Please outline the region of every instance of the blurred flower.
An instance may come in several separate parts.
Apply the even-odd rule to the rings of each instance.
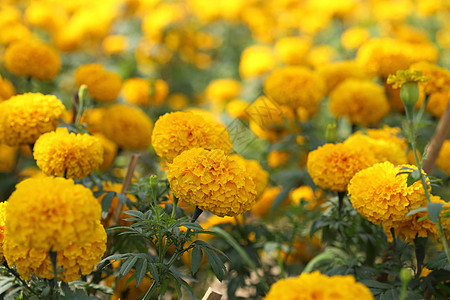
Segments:
[[[94,232],[101,215],[101,208],[90,189],[78,184],[74,184],[73,180],[56,177],[29,178],[18,184],[8,200],[9,204],[7,210],[6,232],[16,243],[22,246],[47,251],[58,251],[64,249],[71,243],[80,246],[87,242]]]
[[[354,26],[349,28],[344,31],[341,37],[341,42],[344,48],[350,50],[354,50],[359,48],[362,44],[368,40],[369,40],[371,34],[370,34],[369,30],[363,27],[358,26]]]
[[[179,93],[175,93],[168,96],[167,101],[169,108],[173,111],[177,111],[182,110],[188,106],[189,104],[189,99],[185,94]]]
[[[98,139],[102,146],[103,150],[103,162],[100,167],[100,170],[106,170],[110,168],[113,164],[117,154],[118,148],[117,144],[112,141],[104,136],[104,135],[100,133],[96,133],[92,135]]]
[[[319,66],[317,70],[319,75],[323,78],[327,87],[327,91],[331,92],[334,88],[347,79],[351,78],[358,79],[369,79],[369,76],[364,69],[360,66],[354,61],[349,60],[347,61],[340,61],[326,64]]]
[[[124,53],[128,46],[128,38],[122,35],[110,35],[105,38],[102,43],[102,47],[105,52],[111,55]]]
[[[373,165],[376,161],[372,153],[369,153],[341,143],[337,144],[326,144],[313,151],[310,152],[307,159],[307,170],[316,185],[322,188],[338,192],[346,192],[348,184],[354,175],[360,171],[368,167]]]
[[[317,45],[319,46],[314,46],[306,56],[306,60],[307,64],[315,68],[316,68],[322,65],[329,63],[333,60],[336,55],[336,50],[330,46],[328,45]]]
[[[241,78],[245,79],[257,77],[272,70],[275,66],[275,58],[271,48],[266,46],[254,45],[248,47],[242,52],[239,67],[239,71]]]
[[[410,68],[411,72],[416,72],[420,71],[423,72],[423,76],[430,79],[420,84],[424,87],[424,91],[426,94],[441,93],[450,93],[450,71],[444,68],[442,68],[435,64],[429,62],[423,61],[411,65]]]
[[[193,148],[200,147],[208,150],[219,149],[223,150],[227,154],[231,153],[232,144],[227,131],[225,127],[215,122],[206,120],[200,116],[189,112],[174,112],[168,113],[162,116],[156,121],[152,136],[152,144],[158,156],[170,163],[176,157],[185,151]]]
[[[274,150],[270,152],[269,153],[267,158],[268,162],[268,165],[272,168],[276,168],[280,166],[285,164],[288,161],[289,157],[289,153],[286,151],[278,151]]]
[[[450,140],[445,140],[443,143],[436,161],[436,165],[442,170],[446,173],[450,175]]]
[[[104,135],[120,147],[127,150],[146,150],[150,144],[153,124],[149,117],[141,110],[139,108],[122,104],[113,104],[106,108],[102,119],[101,130]]]
[[[6,79],[1,77],[1,74],[0,76],[0,102],[1,102],[10,98],[14,95],[16,94],[16,90],[14,86],[10,81]]]
[[[56,33],[60,28],[64,26],[68,19],[69,18],[68,13],[60,4],[56,2],[46,1],[32,1],[26,8],[24,16],[26,23],[32,26],[45,30],[51,34]]]
[[[7,201],[5,202],[0,202],[0,263],[3,263],[4,261],[4,251],[3,249],[5,241],[5,236],[4,236],[6,220],[6,208],[8,203]]]
[[[399,88],[400,88],[405,84],[411,82],[415,83],[428,81],[431,78],[423,76],[422,71],[415,70],[413,71],[407,70],[397,70],[396,74],[390,74],[387,79],[387,83],[392,85],[394,89]]]
[[[301,295],[303,299],[307,300],[322,299],[326,299],[345,300],[349,299],[372,300],[374,299],[370,291],[365,285],[358,283],[352,275],[339,275],[329,276],[321,274],[318,270],[311,273],[302,273],[299,277],[282,279],[272,285],[268,293],[264,298],[264,300],[277,300],[281,299],[286,300],[290,300],[299,299],[297,295]]]
[[[228,216],[235,216],[243,213],[250,209],[254,203],[256,198],[256,194],[255,185],[252,179],[244,170],[238,162],[226,156],[222,150],[213,150],[209,151],[201,148],[194,148],[183,152],[177,156],[169,166],[169,170],[167,176],[172,190],[175,196],[190,204],[197,206],[203,210],[209,211],[221,217]]]
[[[229,157],[240,163],[243,167],[247,175],[249,175],[252,179],[255,184],[257,194],[256,199],[262,194],[266,187],[268,183],[269,174],[261,166],[258,161],[254,160],[247,160],[238,154],[233,154]]]
[[[289,36],[281,38],[275,43],[274,48],[277,59],[283,63],[287,65],[299,65],[303,63],[306,56],[312,44],[312,40],[308,37]]]
[[[206,98],[214,104],[218,104],[223,103],[228,100],[235,98],[240,94],[241,90],[241,86],[240,82],[234,79],[228,78],[223,78],[221,79],[217,79],[210,82],[206,88],[205,93]]]
[[[164,102],[169,92],[169,88],[167,84],[164,80],[159,79],[155,80],[149,80],[142,78],[136,78],[127,79],[124,83],[122,89],[122,93],[124,97],[127,102],[142,106],[148,106],[150,105],[161,106]]]
[[[5,143],[11,146],[16,146],[22,144],[33,144],[41,134],[54,130],[58,123],[57,119],[61,118],[65,110],[64,106],[59,99],[52,95],[45,95],[38,93],[28,93],[14,96],[2,103],[3,116],[0,120],[0,127],[3,127],[4,133],[3,139]]]
[[[341,83],[330,93],[329,108],[332,114],[337,117],[347,116],[351,123],[365,126],[378,124],[381,120],[389,111],[389,105],[383,89],[382,87],[368,80],[352,79],[347,79]]]
[[[19,76],[35,78],[42,81],[47,81],[51,80],[59,73],[61,66],[61,62],[58,53],[47,45],[41,42],[24,40],[12,44],[6,49],[4,57],[5,67],[12,73]]]
[[[257,200],[251,209],[251,214],[258,217],[262,218],[268,215],[271,211],[273,202],[280,192],[281,192],[282,188],[281,186],[276,186],[278,187],[274,187],[266,188],[262,194]],[[283,200],[283,204],[287,204],[286,201]]]
[[[310,186],[304,185],[290,191],[289,196],[291,200],[290,200],[292,204],[299,205],[303,199],[305,201],[309,210],[312,210],[316,208],[322,203],[323,199],[323,191],[320,189],[316,189],[316,191],[313,191],[313,190]]]
[[[121,278],[118,276],[115,278],[111,276],[106,279],[105,282],[108,286],[112,286],[115,279],[114,291],[114,295],[111,295],[110,300],[133,300],[138,299],[146,294],[146,293],[150,288],[153,282],[150,272],[145,275],[141,284],[137,286],[136,279],[131,279],[131,277],[135,275],[135,270],[131,269],[128,273]],[[120,267],[121,261],[116,261],[112,263],[112,265],[114,270],[118,270]]]
[[[400,170],[402,166],[395,166],[390,162],[378,163],[358,173],[351,179],[348,190],[353,207],[363,216],[371,222],[375,224],[381,224],[388,227],[394,222],[401,222],[407,219],[406,214],[412,209],[426,205],[427,202],[421,182],[418,181],[408,187],[407,184],[407,174],[399,174]],[[414,166],[406,165],[402,165],[407,167],[414,168]]]
[[[180,22],[185,17],[185,13],[183,8],[181,4],[177,3],[166,3],[162,2],[147,12],[142,21],[142,31],[146,38],[151,41],[158,43],[162,42],[164,31],[168,26],[176,24]]]
[[[75,70],[74,74],[74,78],[76,85],[79,88],[81,85],[86,84],[88,92],[91,97],[98,101],[106,102],[110,102],[116,99],[118,96],[122,86],[122,80],[120,76],[116,73],[110,72],[104,69],[102,65],[97,63],[88,64],[82,65]]]
[[[398,144],[403,150],[406,150],[407,146],[407,142],[405,138],[403,137],[401,128],[397,127],[393,127],[387,126],[386,125],[382,128],[378,129],[369,129],[365,130],[365,133],[370,137],[376,139],[381,139]]]
[[[12,171],[16,163],[17,148],[15,147],[11,147],[7,145],[3,144],[0,143],[0,172],[8,172]]]
[[[230,101],[229,101],[226,106],[226,111],[230,117],[235,118],[239,118],[244,120],[248,120],[248,115],[246,111],[250,104],[246,101],[239,99],[234,99]]]
[[[429,95],[427,104],[426,108],[429,113],[434,116],[438,118],[442,117],[448,105],[450,98],[450,90],[449,92],[443,93],[434,93],[430,95]]]
[[[97,108],[89,108],[85,110],[84,111],[81,117],[80,122],[81,123],[86,123],[87,127],[87,130],[91,133],[97,133],[101,132],[102,128],[102,124],[105,111],[105,107],[99,107]],[[67,121],[70,122],[72,121]]]

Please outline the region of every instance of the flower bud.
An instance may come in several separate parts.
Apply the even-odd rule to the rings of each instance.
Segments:
[[[414,109],[414,107],[419,97],[419,90],[418,83],[416,82],[405,82],[401,87],[400,92],[400,96],[403,103],[404,104],[407,115],[412,116],[412,113]]]

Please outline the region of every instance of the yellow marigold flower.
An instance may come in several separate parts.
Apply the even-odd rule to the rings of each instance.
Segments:
[[[12,171],[14,167],[16,162],[17,148],[15,147],[11,147],[7,145],[3,144],[0,143],[0,172],[8,172]]]
[[[101,107],[97,108],[94,108],[86,109],[81,117],[80,122],[81,123],[86,123],[87,127],[87,130],[91,133],[97,133],[101,132],[102,128],[103,117],[105,112],[105,107]],[[67,121],[70,122],[72,121]]]
[[[71,244],[65,248],[57,252],[57,266],[64,269],[57,279],[67,282],[73,281],[79,279],[81,275],[89,275],[100,261],[106,249],[106,233],[102,225],[97,223],[95,231],[88,240],[81,246]],[[5,243],[5,258],[10,266],[15,265],[20,276],[27,280],[31,279],[31,272],[35,275],[43,278],[52,279],[54,276],[50,258],[46,250],[35,249],[20,245],[13,240],[8,233]]]
[[[450,91],[446,93],[434,93],[429,96],[426,108],[429,113],[438,118],[441,118],[445,111],[448,105],[450,98]]]
[[[407,144],[406,139],[402,136],[402,132],[401,128],[397,127],[393,127],[387,126],[385,125],[383,128],[379,129],[368,129],[366,130],[366,134],[370,137],[376,139],[381,139],[389,141],[398,144],[404,151],[407,147]]]
[[[230,116],[234,118],[240,118],[244,120],[248,120],[248,115],[246,111],[250,104],[246,101],[239,99],[234,99],[227,103],[227,104],[225,109],[229,116]]]
[[[100,142],[103,148],[103,162],[100,167],[100,170],[106,170],[110,168],[113,164],[117,154],[118,148],[117,144],[105,137],[102,133],[96,133],[92,135],[97,138]]]
[[[215,215],[211,215],[209,218],[202,222],[200,222],[200,226],[201,225],[203,229],[208,230],[212,227],[217,225],[226,224],[236,224],[236,220],[235,217],[226,216],[224,217],[220,217]],[[240,218],[240,216],[237,216],[237,218]]]
[[[170,95],[169,94],[167,101],[169,108],[173,111],[177,111],[182,110],[188,106],[190,101],[189,102],[189,98],[184,94],[180,93],[175,93]]]
[[[5,238],[4,236],[6,220],[6,209],[8,202],[0,202],[0,263],[3,263],[4,261],[4,250],[3,250]]]
[[[341,276],[341,275],[329,276],[321,274],[318,270],[311,273],[302,273],[299,277],[282,279],[272,285],[264,300],[280,300],[278,299],[289,300],[303,299],[307,300],[322,299],[347,300],[349,299],[370,300],[374,299],[369,289],[365,285],[358,283],[352,275]]]
[[[422,206],[426,204],[426,199],[424,195],[424,190],[420,181],[415,182],[412,186],[407,187],[407,174],[402,174],[398,175],[402,166],[395,166],[390,162],[378,163],[356,174],[351,180],[348,189],[353,207],[371,222],[375,224],[383,223],[386,227],[393,222],[397,222],[406,220],[406,214],[412,209]],[[402,165],[407,167],[414,168],[414,166],[406,165]]]
[[[303,37],[292,36],[280,38],[275,44],[274,49],[278,60],[287,65],[298,65],[302,64],[308,52],[312,45],[312,40],[308,37]]]
[[[169,92],[169,88],[167,84],[164,80],[158,79],[153,81],[142,78],[130,78],[125,81],[122,89],[122,93],[124,97],[127,102],[142,106],[146,106],[153,105],[158,106],[162,105],[167,97]]]
[[[244,167],[245,171],[252,179],[256,186],[257,198],[262,194],[266,187],[268,183],[269,174],[261,166],[258,161],[254,160],[247,160],[238,154],[233,154],[229,157],[240,163]]]
[[[279,166],[283,165],[288,161],[290,153],[286,151],[278,151],[274,150],[269,153],[267,158],[268,164],[271,168],[276,168]]]
[[[328,93],[330,92],[338,85],[342,82],[349,78],[360,79],[369,79],[369,76],[364,69],[359,66],[355,61],[349,61],[340,61],[327,64],[319,66],[317,70],[319,74],[324,80],[326,84]]]
[[[290,191],[289,196],[290,200],[292,204],[298,205],[300,204],[302,199],[307,202],[307,209],[312,210],[320,206],[324,199],[323,196],[323,190],[319,189],[319,188],[315,191],[309,186],[304,185]]]
[[[353,148],[357,148],[374,154],[375,159],[379,162],[389,161],[395,165],[404,164],[408,162],[407,156],[403,148],[398,144],[394,142],[388,140],[371,138],[371,137],[361,132],[356,132],[347,138],[343,143]]]
[[[336,55],[336,50],[332,47],[328,45],[320,45],[313,47],[307,55],[306,60],[307,64],[315,68],[316,68],[322,65],[329,63],[333,60]]]
[[[412,72],[422,71],[424,76],[430,79],[429,80],[419,85],[423,85],[426,94],[441,93],[450,93],[450,71],[444,68],[442,68],[435,64],[429,62],[423,61],[411,65],[409,70],[413,70]]]
[[[401,88],[402,85],[409,82],[425,82],[429,80],[431,78],[423,76],[422,71],[414,70],[415,71],[405,70],[397,70],[396,74],[390,74],[387,79],[387,84],[392,84],[394,89]]]
[[[60,251],[72,243],[76,245],[83,245],[93,234],[101,215],[101,208],[90,189],[78,184],[74,184],[73,180],[56,177],[43,177],[26,179],[16,185],[16,189],[11,195],[8,201],[6,230],[14,241],[22,246],[49,251]]]
[[[149,117],[144,112],[138,108],[122,104],[113,104],[106,109],[103,115],[101,127],[102,129],[102,133],[109,139],[114,142],[120,147],[127,150],[146,150],[150,144],[153,124]]]
[[[46,133],[40,136],[36,142],[33,151],[33,155],[36,161],[37,166],[47,175],[81,179],[98,170],[103,162],[103,147],[99,140],[95,137],[88,134],[81,134],[69,133],[67,128],[57,128],[56,131]]]
[[[53,3],[46,1],[40,1],[36,2],[31,2],[26,8],[24,16],[27,24],[34,26],[47,31],[50,33],[56,33],[67,21],[69,17],[69,12],[64,9],[59,3]]]
[[[370,34],[369,30],[363,27],[355,26],[356,27],[351,27],[345,30],[343,33],[341,37],[341,41],[342,45],[345,49],[351,50],[358,49],[362,44],[368,40],[369,40],[371,34]]]
[[[0,102],[4,100],[6,100],[10,98],[14,95],[16,94],[16,90],[12,83],[8,80],[0,76]]]
[[[355,79],[347,79],[336,87],[330,94],[329,104],[329,108],[332,114],[337,117],[348,116],[350,123],[366,126],[378,124],[381,120],[389,111],[389,104],[382,87],[370,81]]]
[[[128,38],[122,35],[110,35],[105,38],[102,43],[102,47],[104,51],[108,54],[120,54],[124,52],[127,49],[128,45]]]
[[[75,82],[77,87],[79,87],[84,84],[86,84],[89,95],[96,100],[104,102],[110,102],[116,99],[120,92],[122,85],[122,80],[120,76],[116,73],[110,72],[104,69],[102,65],[97,63],[93,63],[80,66],[75,70],[74,75]]]
[[[115,279],[112,275],[105,279],[105,283],[109,286],[114,286],[114,295],[111,295],[110,300],[129,300],[138,299],[144,296],[151,286],[153,282],[153,280],[150,273],[147,273],[143,278],[142,283],[137,286],[136,279],[130,279],[134,274],[135,270],[131,269],[128,273],[121,278],[117,278]],[[120,267],[121,263],[120,261],[116,261],[112,263],[113,270],[114,268],[115,270]]]
[[[244,79],[257,77],[271,70],[275,67],[275,60],[274,55],[272,51],[269,47],[265,46],[254,45],[246,48],[242,53],[240,59],[239,70],[240,76]]]
[[[205,93],[206,98],[210,101],[214,103],[221,103],[236,97],[240,95],[241,89],[241,83],[235,79],[227,78],[217,79],[210,82],[206,88]]]
[[[162,116],[156,121],[152,136],[152,144],[155,150],[156,154],[170,163],[179,155],[185,151],[193,148],[200,147],[208,150],[219,149],[223,150],[227,154],[231,153],[232,146],[232,142],[225,127],[218,123],[211,121],[207,121],[203,118],[190,112],[176,112],[172,113],[168,113]]]
[[[276,186],[278,187],[273,187],[265,189],[261,196],[259,197],[253,206],[250,211],[253,215],[261,218],[267,216],[271,211],[271,209],[273,202],[278,195],[281,191],[281,186]],[[288,203],[283,203],[286,204]]]
[[[388,97],[389,104],[391,108],[391,110],[402,112],[405,110],[405,107],[400,96],[400,89],[394,89],[392,85],[386,83],[385,85],[385,89]],[[422,105],[425,99],[426,94],[425,96],[423,85],[419,84],[419,97],[414,107],[415,109],[419,109]]]
[[[445,140],[440,150],[438,157],[436,161],[436,165],[442,170],[448,174],[450,174],[450,140]]]
[[[35,78],[42,81],[47,81],[51,80],[59,73],[61,66],[61,62],[58,53],[47,45],[43,43],[34,41],[21,40],[21,41],[12,44],[6,49],[4,57],[5,63],[5,67],[12,73],[18,76],[29,77]]]
[[[316,108],[325,95],[326,89],[323,79],[316,73],[304,67],[289,66],[291,67],[278,68],[271,72],[264,82],[264,91],[267,96],[281,105],[285,105],[295,109],[302,107],[308,110]]]
[[[17,95],[2,103],[3,116],[0,120],[0,127],[3,127],[4,133],[3,139],[5,143],[11,146],[16,146],[22,144],[33,144],[41,134],[54,130],[59,122],[56,120],[61,118],[65,110],[64,106],[61,101],[52,95],[45,95],[38,93],[25,93],[27,94]]]
[[[420,43],[412,43],[390,38],[373,38],[362,45],[359,49],[357,54],[356,61],[360,64],[370,73],[378,74],[383,77],[387,78],[389,74],[394,74],[398,70],[404,70],[409,68],[411,64],[422,60],[431,61],[437,60],[438,54],[436,47],[430,44]]]
[[[359,149],[355,149],[345,144],[340,143],[338,144],[326,144],[313,151],[308,154],[307,163],[307,169],[315,184],[319,187],[337,192],[343,192],[347,190],[347,185],[355,174],[364,169],[373,165],[376,161],[372,153],[365,152]]]
[[[190,204],[197,206],[203,210],[209,211],[219,216],[235,216],[243,213],[249,210],[255,202],[256,196],[255,184],[250,176],[246,174],[244,170],[239,163],[225,155],[223,151],[218,149],[209,151],[202,148],[194,148],[183,152],[177,156],[169,166],[169,170],[167,176],[172,190],[175,196]]]

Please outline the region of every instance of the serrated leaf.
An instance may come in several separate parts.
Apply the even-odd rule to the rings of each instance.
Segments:
[[[194,247],[192,251],[191,268],[192,274],[196,274],[201,264],[201,262],[203,258],[203,253],[201,247]]]
[[[178,227],[185,227],[192,230],[203,230],[203,228],[197,223],[187,222],[185,222]]]
[[[433,223],[437,223],[439,216],[443,206],[443,203],[439,203],[429,202],[427,208],[428,206],[428,214],[430,219]]]
[[[142,212],[135,210],[130,210],[123,212],[128,215],[136,217],[140,219],[144,219],[144,214]]]
[[[114,254],[116,255],[112,255],[107,257],[100,261],[98,265],[100,265],[106,262],[107,261],[113,260],[111,261],[121,260],[125,257],[129,256],[129,254]]]
[[[129,256],[122,264],[119,273],[121,278],[131,271],[131,269],[134,265],[138,259],[138,257],[136,256]]]
[[[365,285],[370,288],[376,288],[385,290],[393,288],[392,287],[392,285],[384,283],[374,280],[362,280],[359,282]]]
[[[449,263],[447,260],[447,258],[445,252],[442,250],[435,256],[427,261],[425,264],[426,267],[431,270],[445,269],[445,265],[446,267]]]
[[[158,270],[155,264],[154,263],[150,263],[149,265],[148,263],[148,267],[151,275],[153,279],[156,283],[159,283],[159,275]]]
[[[427,211],[427,207],[420,207],[415,209],[414,209],[408,212],[406,216],[411,216],[420,212],[422,212]]]
[[[140,285],[147,271],[147,260],[145,259],[139,258],[135,265],[136,283],[136,287]]]
[[[215,252],[207,248],[203,248],[203,250],[205,254],[207,259],[210,264],[215,275],[220,282],[223,280],[225,267],[223,263]]]

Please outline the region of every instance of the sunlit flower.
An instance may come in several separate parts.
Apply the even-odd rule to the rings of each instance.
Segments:
[[[102,47],[104,51],[108,54],[120,54],[124,52],[127,49],[128,45],[128,38],[122,35],[110,35],[105,38],[102,43]]]
[[[239,70],[241,78],[250,78],[257,77],[272,70],[275,66],[275,59],[274,55],[272,51],[269,47],[263,46],[255,45],[246,48],[242,53],[239,66]]]
[[[163,104],[169,92],[169,88],[167,84],[164,80],[159,79],[155,80],[150,80],[138,77],[127,79],[124,83],[122,89],[122,93],[126,101],[130,103],[142,106],[146,106],[151,105],[159,106]]]
[[[235,98],[240,95],[241,89],[241,85],[239,81],[229,78],[223,78],[221,79],[217,79],[210,82],[206,88],[205,93],[205,97],[214,104],[219,104],[231,99]]]
[[[211,121],[207,121],[202,117],[189,112],[176,112],[172,113],[168,113],[160,117],[155,124],[152,136],[152,144],[158,156],[170,163],[176,157],[184,151],[194,148],[199,147],[209,150],[217,149],[221,149],[227,154],[231,153],[232,144],[226,128],[218,123]]]
[[[256,186],[257,198],[262,194],[266,187],[268,183],[269,174],[261,166],[258,161],[254,160],[247,160],[238,154],[233,154],[229,157],[237,161],[244,167],[245,171],[253,180]]]
[[[355,27],[351,27],[344,31],[341,37],[341,42],[343,47],[350,50],[353,50],[358,48],[365,42],[370,39],[370,32],[367,28],[356,26]]]
[[[327,87],[327,91],[330,92],[338,85],[342,82],[349,78],[360,79],[369,79],[369,76],[364,69],[360,66],[354,61],[340,61],[322,65],[318,67],[317,71],[321,77],[323,77]]]
[[[4,133],[3,139],[5,143],[11,146],[16,146],[22,144],[33,144],[41,134],[54,130],[58,123],[57,119],[61,118],[65,110],[64,106],[59,99],[52,95],[45,95],[38,93],[25,93],[27,94],[17,95],[2,103],[3,116],[0,120],[0,127],[3,127]]]
[[[169,170],[167,176],[172,190],[175,196],[190,204],[197,206],[203,210],[209,211],[219,216],[233,216],[241,214],[250,209],[254,203],[256,198],[256,194],[255,185],[252,179],[244,170],[238,162],[226,156],[222,150],[207,150],[200,148],[194,148],[183,152],[177,156],[169,166]]]
[[[102,133],[109,139],[117,144],[121,148],[129,150],[146,150],[150,144],[153,124],[149,117],[144,112],[138,108],[122,104],[113,104],[105,109],[102,120],[101,129]]]
[[[42,81],[47,81],[51,80],[59,73],[61,66],[61,62],[58,53],[47,45],[43,43],[34,41],[22,40],[12,44],[6,49],[4,57],[6,68],[12,73],[18,76],[29,77],[35,78]]]
[[[364,169],[374,164],[376,161],[372,153],[365,152],[359,149],[355,149],[344,144],[326,144],[309,153],[307,160],[307,170],[316,185],[324,189],[327,189],[338,192],[343,192],[347,190],[347,185],[355,174]]]
[[[99,140],[95,137],[88,134],[81,134],[69,133],[67,128],[57,128],[56,131],[46,133],[40,136],[36,142],[33,151],[33,155],[39,168],[47,175],[52,176],[63,176],[67,178],[77,178],[81,179],[98,170],[103,161],[103,148]]]
[[[81,245],[87,242],[94,232],[101,215],[101,208],[90,189],[78,184],[74,184],[73,180],[57,177],[28,178],[16,185],[16,189],[9,198],[7,212],[6,231],[13,240],[21,246],[48,251],[60,251],[70,244]]]
[[[423,76],[430,79],[420,84],[424,87],[424,91],[426,94],[441,93],[450,93],[450,71],[444,68],[442,68],[435,64],[429,62],[423,61],[414,64],[410,66],[410,70],[414,70],[411,72],[416,72],[420,71],[423,72]]]
[[[329,276],[321,274],[318,270],[311,273],[302,273],[299,277],[282,279],[272,285],[264,300],[277,300],[281,299],[286,300],[292,300],[303,299],[307,300],[324,299],[346,300],[349,299],[372,300],[374,299],[369,289],[365,285],[358,283],[352,275],[339,275]],[[302,298],[298,298],[300,294]]]
[[[367,80],[351,79],[347,79],[336,87],[330,94],[329,104],[329,108],[332,114],[337,117],[347,116],[350,122],[352,123],[366,126],[378,124],[383,117],[389,112],[389,104],[382,87],[372,82]]]
[[[309,37],[305,37],[290,36],[281,38],[276,42],[274,47],[276,56],[278,60],[287,65],[298,65],[302,64],[305,58],[307,53],[312,45],[312,41]]]
[[[387,79],[387,83],[393,85],[393,88],[399,88],[406,83],[411,82],[425,82],[429,80],[431,78],[423,76],[422,71],[415,70],[413,71],[407,70],[397,70],[396,74],[390,74],[388,78]]]

